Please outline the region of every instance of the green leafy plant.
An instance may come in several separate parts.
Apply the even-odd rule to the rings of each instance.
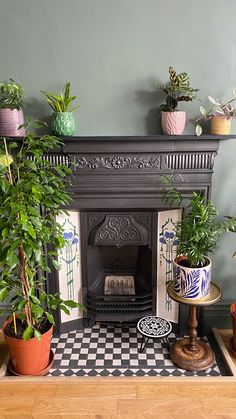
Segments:
[[[200,194],[195,192],[193,192],[186,210],[183,215],[182,220],[175,225],[176,233],[179,242],[177,250],[177,256],[183,255],[188,257],[188,267],[195,268],[205,266],[205,260],[204,256],[214,252],[217,246],[218,240],[223,232],[228,232],[233,229],[236,230],[236,219],[227,217],[223,221],[218,220],[218,213],[214,205]],[[183,201],[183,196],[173,185],[172,180],[167,177],[162,177],[164,184],[162,191],[164,200],[169,206],[173,206],[175,204],[180,208]]]
[[[215,99],[210,96],[208,96],[208,98],[212,105],[209,109],[204,108],[206,107],[200,106],[200,110],[201,116],[194,120],[191,121],[196,125],[195,130],[197,136],[200,136],[202,134],[202,130],[201,121],[205,120],[210,119],[216,116],[223,116],[227,118],[228,119],[232,119],[236,117],[236,106],[231,104],[236,100],[236,89],[233,89],[233,95],[235,96],[226,102],[223,102],[218,99]]]
[[[164,84],[157,82],[156,85],[159,88],[166,94],[166,103],[161,105],[160,109],[165,112],[173,112],[178,110],[178,103],[184,101],[191,101],[197,97],[196,93],[200,89],[193,89],[190,85],[189,77],[187,73],[183,72],[177,75],[176,71],[171,67],[169,67],[169,77],[170,81],[166,84]]]
[[[15,109],[19,110],[22,108],[23,104],[23,100],[24,90],[21,84],[17,83],[12,79],[9,79],[9,82],[4,82],[0,83],[0,108]]]
[[[76,96],[70,96],[70,82],[66,82],[65,88],[64,88],[62,92],[58,94],[59,93],[41,91],[50,107],[52,108],[54,112],[72,112],[79,106],[77,105],[75,106],[71,109],[69,109],[71,105],[71,102],[76,99]]]
[[[55,150],[61,146],[61,141],[53,136],[46,135],[39,137],[32,131],[33,127],[41,128],[42,123],[30,121],[26,125],[27,132],[25,138],[16,142],[7,138],[0,139],[0,205],[1,209],[0,216],[0,301],[4,302],[9,297],[12,313],[16,313],[23,329],[23,338],[26,340],[34,336],[39,339],[44,322],[54,323],[53,313],[58,307],[69,315],[69,309],[75,307],[82,307],[79,303],[69,300],[63,301],[58,293],[46,293],[46,276],[50,269],[48,265],[48,259],[58,270],[59,266],[57,259],[58,251],[64,244],[62,227],[56,222],[56,216],[62,212],[62,208],[70,202],[71,198],[66,191],[67,177],[70,173],[70,169],[62,165],[52,165],[44,159],[43,155]]]

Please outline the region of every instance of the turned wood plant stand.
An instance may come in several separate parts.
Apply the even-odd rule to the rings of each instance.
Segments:
[[[203,371],[215,364],[215,356],[210,347],[205,343],[197,339],[197,328],[198,324],[196,310],[197,312],[197,306],[207,306],[215,303],[221,298],[221,290],[216,284],[212,283],[209,296],[201,299],[192,301],[178,296],[174,291],[174,284],[172,283],[167,287],[167,292],[172,299],[180,303],[189,305],[189,337],[178,340],[170,347],[170,355],[172,362],[181,368],[191,371]]]

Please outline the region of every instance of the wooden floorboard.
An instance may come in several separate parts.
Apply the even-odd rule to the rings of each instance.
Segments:
[[[32,377],[18,378],[6,377],[0,381],[0,418],[12,419],[17,418],[39,418],[43,417],[58,418],[102,419],[163,418],[225,418],[236,418],[236,377],[229,377],[214,378],[210,377],[183,377],[179,378],[169,377],[146,378],[142,377],[128,378],[78,378],[70,377],[58,378]]]

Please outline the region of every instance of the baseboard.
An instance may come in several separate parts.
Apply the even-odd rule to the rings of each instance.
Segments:
[[[231,322],[230,312],[230,308],[229,308],[232,301],[228,300],[224,300],[214,305],[212,305],[205,307],[204,324],[205,330],[209,330],[212,328],[224,329],[232,327]]]

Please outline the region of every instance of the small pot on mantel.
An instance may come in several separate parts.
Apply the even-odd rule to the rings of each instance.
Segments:
[[[13,109],[4,108],[0,109],[0,134],[1,136],[12,137],[25,136],[25,129],[22,125],[24,124],[24,114],[22,109]]]
[[[218,115],[220,116],[215,116],[211,118],[211,134],[218,135],[228,135],[230,134],[231,126],[231,119],[226,117],[222,115]]]
[[[181,135],[183,132],[185,127],[186,121],[186,112],[184,111],[178,111],[170,112],[162,111],[161,114],[161,126],[164,134],[169,135]]]

